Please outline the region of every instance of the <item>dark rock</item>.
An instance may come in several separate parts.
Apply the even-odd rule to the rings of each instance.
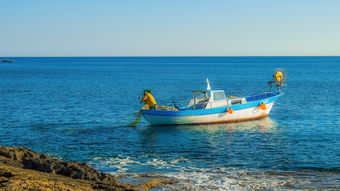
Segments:
[[[38,153],[26,148],[22,147],[12,147],[0,146],[0,163],[28,169],[36,170],[41,172],[52,173],[61,175],[77,179],[82,179],[96,181],[102,181],[106,180],[115,181],[114,176],[100,172],[91,167],[87,164],[73,161],[67,162],[57,159],[53,158],[48,155]]]
[[[0,145],[0,190],[5,187],[5,190],[65,190],[69,191],[78,190],[94,190],[117,191],[121,190],[126,191],[140,190],[140,188],[147,190],[163,184],[174,184],[174,181],[158,179],[152,179],[140,185],[132,185],[116,181],[115,177],[109,174],[103,173],[96,170],[87,164],[79,162],[73,161],[66,162],[52,157],[48,155],[38,153],[23,147],[8,147]],[[54,184],[50,184],[50,182],[55,182]]]
[[[11,172],[1,172],[0,170],[0,177],[10,178],[14,176]]]

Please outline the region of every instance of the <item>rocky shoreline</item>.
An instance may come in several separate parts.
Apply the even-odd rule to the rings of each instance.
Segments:
[[[80,190],[84,191],[91,190],[104,190],[102,191],[125,190],[146,190],[164,184],[170,184],[175,183],[170,180],[152,179],[139,185],[132,185],[125,183],[119,182],[113,175],[100,172],[96,170],[87,164],[79,162],[71,161],[68,162],[57,159],[45,154],[38,153],[24,147],[16,147],[0,146],[0,190],[39,190],[43,191],[48,190],[69,190],[67,191]]]

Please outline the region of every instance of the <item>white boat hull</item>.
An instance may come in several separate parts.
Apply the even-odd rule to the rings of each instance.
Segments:
[[[178,116],[171,116],[153,115],[143,114],[144,118],[152,125],[160,125],[183,124],[206,124],[223,123],[243,121],[264,118],[268,116],[275,102],[271,102],[266,105],[265,111],[257,107],[252,107],[234,111],[230,114],[227,112],[219,113],[204,115],[200,115]]]

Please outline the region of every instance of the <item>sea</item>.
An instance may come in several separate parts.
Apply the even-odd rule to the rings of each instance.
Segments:
[[[136,184],[145,179],[159,177],[173,180],[177,183],[154,188],[151,190],[340,190],[340,57],[12,57],[13,63],[0,63],[0,144],[10,146],[23,146],[64,160],[86,162],[101,171],[121,176],[120,181]],[[207,77],[213,88],[225,89],[228,95],[243,95],[259,93],[269,90],[268,84],[276,68],[284,68],[287,73],[286,86],[280,90],[286,93],[275,104],[268,118],[258,120],[235,123],[208,125],[151,126],[143,119],[135,128],[127,125],[134,120],[139,109],[142,105],[139,101],[144,89],[150,89],[159,104],[185,106],[191,98],[193,90],[205,90]]]

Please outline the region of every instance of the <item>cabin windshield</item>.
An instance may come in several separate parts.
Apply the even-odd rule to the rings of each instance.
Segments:
[[[214,92],[214,101],[225,100],[226,99],[225,95],[223,91],[219,91],[221,92]]]
[[[188,106],[189,109],[203,109],[205,108],[207,103],[209,99],[208,91],[193,91],[193,97]]]
[[[194,96],[193,94],[193,98],[196,98],[198,100],[202,100],[209,99],[208,92],[193,92]]]

